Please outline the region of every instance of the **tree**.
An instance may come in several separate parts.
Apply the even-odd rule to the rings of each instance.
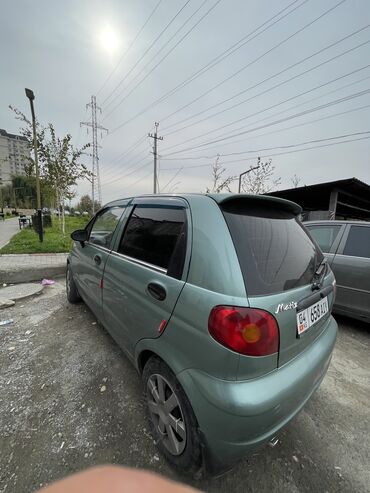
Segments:
[[[33,154],[34,149],[33,136],[33,129],[32,122],[19,110],[10,105],[9,106],[10,110],[15,113],[15,118],[21,122],[22,126],[19,130],[22,136],[26,138],[27,146],[30,151],[28,155],[21,155],[22,159],[25,164],[25,171],[27,176],[34,174],[35,164]],[[45,127],[41,126],[41,125],[36,118],[36,134],[38,149],[40,147],[45,138]]]
[[[50,140],[44,139],[40,146],[39,153],[42,164],[41,172],[47,183],[54,187],[58,205],[60,204],[62,212],[62,231],[65,235],[65,216],[64,214],[65,200],[71,200],[75,195],[73,188],[77,183],[78,180],[91,177],[92,173],[79,160],[83,152],[89,145],[88,144],[79,149],[75,149],[71,142],[72,136],[68,134],[62,138],[57,137],[53,124],[49,124],[47,129],[50,136]]]
[[[301,180],[301,178],[295,174],[294,174],[292,178],[291,177],[291,182],[294,188],[297,188]]]
[[[275,188],[281,183],[281,177],[274,178],[275,171],[275,167],[272,163],[271,159],[265,162],[262,162],[260,157],[258,157],[257,162],[255,166],[251,168],[249,172],[243,176],[241,186],[242,191],[252,194],[262,194],[267,193],[271,191]]]
[[[90,146],[90,144],[86,144],[78,150],[71,143],[72,136],[68,134],[61,138],[56,135],[54,126],[50,123],[45,127],[36,122],[36,130],[38,145],[39,168],[40,176],[53,191],[55,199],[56,206],[62,210],[62,214],[61,225],[63,234],[65,234],[65,227],[64,206],[65,200],[72,199],[75,194],[73,188],[79,180],[92,177],[92,173],[88,170],[86,166],[80,162],[80,158],[84,150]],[[26,137],[28,144],[31,150],[33,141],[32,124],[21,111],[10,106],[10,108],[16,115],[16,119],[20,120],[24,125],[20,130],[23,136]],[[35,170],[34,158],[25,156],[28,161],[28,170],[29,175],[33,175]]]
[[[88,212],[90,216],[93,212],[93,203],[91,198],[89,195],[85,195],[83,196],[82,196],[76,208],[79,212]],[[99,210],[101,206],[100,202],[95,201],[95,211]]]
[[[225,178],[224,174],[226,170],[219,162],[220,157],[218,154],[215,161],[212,165],[212,170],[211,168],[213,182],[211,188],[206,188],[206,193],[219,193],[223,191],[231,192],[230,186],[232,182],[236,180],[236,176],[230,176]]]
[[[2,203],[5,204],[11,205],[15,208],[19,208],[32,209],[36,208],[36,181],[34,176],[15,175],[11,178],[10,183],[1,188],[2,194]],[[53,198],[53,194],[51,189],[45,182],[43,179],[40,182],[41,191],[44,198],[44,205],[51,206]]]

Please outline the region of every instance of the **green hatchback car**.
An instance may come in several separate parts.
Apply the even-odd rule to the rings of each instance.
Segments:
[[[174,467],[189,474],[205,472],[212,474],[224,469],[269,441],[274,442],[278,433],[302,408],[321,382],[328,368],[336,338],[337,326],[331,315],[335,292],[334,277],[320,250],[297,218],[301,210],[297,204],[273,197],[230,194],[207,195],[185,194],[144,196],[114,201],[104,206],[84,229],[71,233],[74,244],[67,264],[67,296],[71,303],[82,298],[124,351],[142,376],[151,431],[159,449]]]

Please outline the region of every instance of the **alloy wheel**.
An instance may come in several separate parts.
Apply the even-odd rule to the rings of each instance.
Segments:
[[[184,451],[186,444],[186,429],[183,414],[180,403],[173,389],[167,380],[162,376],[158,374],[154,374],[148,379],[147,388],[147,398],[150,415],[159,438],[170,453],[175,456],[179,455]]]

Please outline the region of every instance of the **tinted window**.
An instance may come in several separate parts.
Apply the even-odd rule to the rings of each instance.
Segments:
[[[330,252],[332,245],[338,234],[341,227],[340,225],[325,225],[321,226],[306,226],[312,236],[318,244],[323,252]]]
[[[344,250],[343,254],[353,256],[370,258],[370,227],[352,226],[351,227]]]
[[[246,204],[235,207],[228,205],[224,208],[224,213],[236,250],[247,290],[249,295],[264,295],[280,292],[311,283],[317,265],[323,258],[297,219],[289,213],[273,209],[274,205],[261,207],[256,206],[250,207]]]
[[[119,248],[119,252],[126,255],[151,264],[167,269],[172,276],[178,277],[179,263],[181,271],[185,252],[186,224],[186,218],[184,209],[177,207],[157,207],[142,205],[135,206],[135,208],[129,220]]]
[[[92,226],[90,233],[89,242],[109,249],[112,237],[123,211],[123,209],[119,207],[115,207],[106,210],[99,214],[95,220]]]

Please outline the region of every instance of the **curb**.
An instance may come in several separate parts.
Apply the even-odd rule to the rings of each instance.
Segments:
[[[2,283],[22,283],[29,282],[40,281],[45,278],[52,278],[64,276],[66,272],[66,265],[61,266],[50,266],[34,268],[24,268],[21,270],[18,269],[13,271],[11,270],[0,270],[0,278]]]

